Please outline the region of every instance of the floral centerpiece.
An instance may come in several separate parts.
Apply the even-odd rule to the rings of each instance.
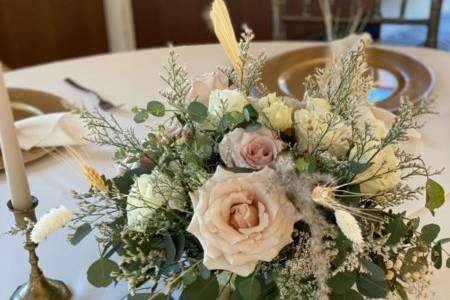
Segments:
[[[130,292],[129,299],[245,299],[369,299],[378,298],[407,299],[411,296],[427,298],[432,270],[450,262],[443,256],[445,239],[436,240],[440,227],[435,224],[421,225],[419,220],[395,209],[399,204],[426,196],[425,206],[432,212],[444,203],[444,190],[431,177],[437,173],[427,168],[422,159],[403,150],[399,143],[408,139],[408,132],[421,126],[415,118],[432,111],[426,98],[416,107],[404,99],[393,123],[389,126],[375,117],[367,100],[373,81],[365,60],[365,50],[368,40],[363,38],[351,49],[311,75],[305,82],[306,92],[302,100],[283,97],[267,91],[260,81],[265,55],[253,56],[249,50],[253,34],[246,28],[239,43],[235,41],[227,11],[222,0],[213,3],[212,15],[215,31],[229,58],[232,66],[190,80],[184,68],[177,63],[177,56],[171,51],[163,78],[169,89],[160,92],[165,101],[149,101],[146,107],[133,109],[135,123],[145,123],[150,116],[161,118],[160,125],[150,128],[143,139],[137,137],[133,129],[123,129],[115,119],[96,112],[81,111],[80,115],[92,133],[90,140],[98,144],[116,146],[115,162],[119,165],[119,174],[113,178],[101,177],[90,165],[84,165],[84,171],[92,186],[87,193],[73,192],[81,207],[74,220],[76,229],[70,239],[75,245],[96,227],[96,237],[102,249],[101,256],[88,270],[88,279],[95,286],[102,287],[121,280],[128,281]],[[415,176],[425,177],[425,187],[410,187],[407,180]]]

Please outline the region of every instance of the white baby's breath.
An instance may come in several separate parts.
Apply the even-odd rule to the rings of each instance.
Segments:
[[[45,239],[52,233],[59,229],[65,225],[69,222],[72,216],[72,211],[64,206],[59,206],[61,207],[51,209],[48,213],[41,217],[40,219],[34,226],[31,233],[31,239],[34,243],[38,243]]]
[[[357,221],[353,215],[343,210],[335,210],[335,215],[337,224],[340,229],[345,236],[351,241],[355,244],[363,244],[363,239],[360,227]]]

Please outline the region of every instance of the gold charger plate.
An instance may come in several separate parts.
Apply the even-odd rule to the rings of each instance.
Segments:
[[[419,101],[431,93],[435,82],[434,76],[431,70],[420,62],[413,58],[404,54],[397,52],[375,47],[371,47],[367,49],[367,62],[374,72],[375,84],[374,90],[369,94],[369,101],[374,102],[378,106],[392,111],[396,111],[400,104],[400,98],[405,96],[414,102]],[[272,58],[268,60],[264,67],[262,79],[264,84],[271,90],[286,96],[302,99],[304,92],[303,82],[308,75],[313,74],[317,67],[323,67],[330,58],[330,54],[328,46],[314,46],[288,52]]]
[[[8,88],[8,92],[13,108],[14,117],[16,121],[41,114],[60,112],[67,110],[63,106],[61,97],[48,93],[36,90],[20,88]],[[25,163],[29,163],[45,156],[49,153],[49,149],[38,148],[34,148],[28,151],[22,151],[23,158]],[[0,153],[0,170],[4,170],[3,160]]]

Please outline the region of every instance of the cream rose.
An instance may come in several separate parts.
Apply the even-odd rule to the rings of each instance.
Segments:
[[[266,166],[271,166],[275,161],[279,152],[283,149],[283,142],[275,137],[271,130],[264,128],[260,128],[252,132],[248,132],[241,128],[237,128],[225,135],[219,146],[219,152],[224,163],[229,167],[236,167],[256,169],[260,169]]]
[[[311,151],[316,148],[320,150],[326,150],[338,158],[343,157],[347,152],[349,148],[349,143],[348,141],[351,136],[351,128],[342,122],[335,122],[339,124],[327,129],[330,118],[339,121],[339,116],[334,115],[330,112],[331,108],[329,104],[325,99],[314,98],[307,101],[306,108],[295,111],[294,116],[296,135],[300,151]]]
[[[249,103],[246,98],[243,94],[236,90],[225,89],[223,90],[216,90],[212,91],[209,100],[208,109],[209,113],[214,115],[219,116],[224,112],[231,112],[235,111],[238,112],[242,112],[244,107]]]
[[[209,99],[210,95],[213,90],[222,90],[228,88],[228,80],[227,76],[223,73],[219,71],[213,72],[202,74],[198,76],[193,79],[191,88],[187,96],[188,101],[193,101],[195,100],[201,102],[207,106],[208,106]]]
[[[155,210],[166,204],[172,209],[176,209],[180,210],[184,208],[187,196],[183,190],[179,181],[172,178],[167,175],[156,170],[155,170],[150,174],[143,174],[137,178],[131,189],[127,199],[127,216],[129,228],[140,232],[144,232],[146,224],[151,217]]]
[[[193,217],[187,230],[198,238],[204,250],[203,264],[210,270],[217,269],[230,271],[241,276],[247,276],[253,272],[258,261],[271,261],[284,246],[292,242],[293,226],[301,217],[293,205],[287,198],[285,192],[271,186],[276,172],[269,167],[254,173],[234,173],[226,171],[219,166],[214,175],[201,188],[191,195],[194,211]]]
[[[293,108],[285,104],[282,97],[277,97],[275,93],[271,93],[264,97],[259,100],[259,104],[262,109],[263,114],[267,117],[273,129],[277,130],[284,131],[292,127],[292,118]]]
[[[384,121],[383,121],[375,116],[371,107],[362,105],[359,108],[359,112],[361,116],[358,120],[357,123],[358,128],[363,129],[364,129],[365,125],[366,124],[370,126],[372,133],[375,138],[379,140],[385,137],[388,132],[388,129]]]
[[[395,187],[401,180],[401,174],[399,170],[397,170],[399,161],[395,154],[395,148],[391,145],[384,148],[370,161],[371,165],[367,170],[359,174],[355,177],[355,181],[362,182],[360,185],[360,191],[364,194],[374,195],[380,192],[389,190]],[[357,161],[363,163],[367,163],[375,153],[375,149],[368,151]],[[355,159],[356,153],[356,149],[351,149],[349,157],[351,159]]]

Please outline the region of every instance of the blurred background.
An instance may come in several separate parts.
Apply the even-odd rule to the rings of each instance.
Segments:
[[[104,53],[165,46],[169,43],[176,45],[195,44],[217,42],[207,23],[205,14],[211,2],[210,0],[36,0],[32,2],[25,0],[0,0],[0,59],[8,68],[13,69],[65,59]],[[450,51],[450,0],[289,0],[226,0],[233,22],[238,27],[245,22],[254,30],[257,40],[285,39],[290,40],[321,40],[341,37],[349,32],[365,30],[370,32],[380,43],[432,47]]]

